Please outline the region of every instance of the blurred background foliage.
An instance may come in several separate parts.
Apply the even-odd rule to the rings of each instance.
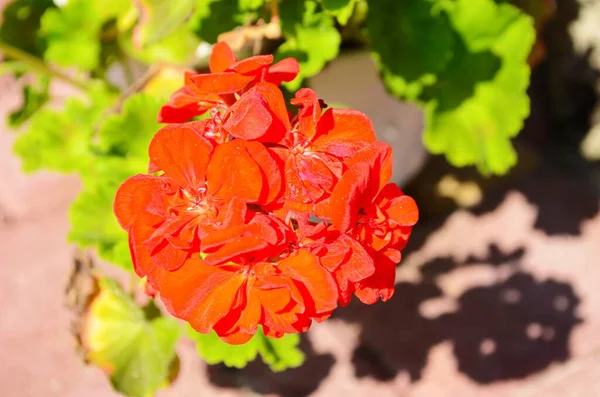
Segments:
[[[49,170],[79,174],[84,188],[69,210],[72,225],[69,240],[83,248],[95,248],[99,257],[131,273],[132,269],[126,233],[120,229],[111,211],[116,187],[129,175],[146,171],[148,142],[160,126],[155,119],[160,107],[183,82],[183,70],[206,71],[211,45],[220,40],[227,41],[240,57],[272,52],[276,59],[293,56],[301,62],[300,77],[284,86],[289,92],[310,84],[310,79],[344,51],[358,48],[370,50],[388,91],[399,99],[418,104],[425,114],[423,141],[430,153],[443,155],[455,166],[474,166],[484,175],[504,175],[518,162],[511,140],[519,133],[530,111],[528,89],[531,71],[547,54],[539,35],[556,6],[552,0],[114,0],[14,0],[4,9],[0,31],[1,74],[12,74],[23,81],[23,103],[6,121],[19,134],[13,150],[22,160],[23,171]],[[229,346],[213,335],[201,335],[181,328],[173,319],[161,317],[152,300],[136,301],[135,288],[129,291],[91,270],[95,293],[88,295],[78,334],[86,359],[104,369],[116,389],[130,396],[150,396],[177,376],[175,342],[186,333],[196,342],[198,352],[207,362],[242,367],[259,355],[275,372],[303,364],[296,334],[275,341],[260,334],[244,346]],[[57,86],[70,93],[67,98],[57,96]],[[592,148],[600,142],[590,138]]]

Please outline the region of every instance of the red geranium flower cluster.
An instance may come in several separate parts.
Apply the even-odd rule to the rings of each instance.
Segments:
[[[127,231],[135,270],[139,276],[146,277],[151,288],[157,291],[171,314],[188,322],[200,333],[214,331],[225,341],[235,344],[247,342],[261,325],[269,338],[306,331],[313,320],[321,321],[329,317],[338,304],[347,305],[353,295],[366,304],[388,300],[394,292],[395,265],[418,217],[416,203],[395,185],[388,183],[391,175],[391,147],[377,141],[370,120],[357,110],[328,109],[312,90],[304,88],[298,91],[291,103],[299,109],[294,113],[288,111],[278,83],[292,80],[298,73],[298,62],[290,58],[273,65],[273,56],[258,56],[238,61],[225,43],[215,45],[210,61],[211,74],[185,75],[185,84],[160,111],[160,120],[171,123],[156,134],[149,147],[149,174],[132,176],[122,184],[116,195],[115,212],[122,227]],[[185,121],[208,111],[211,117],[198,121]]]

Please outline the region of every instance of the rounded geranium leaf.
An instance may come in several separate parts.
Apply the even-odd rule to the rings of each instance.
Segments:
[[[147,397],[155,394],[157,390],[169,384],[172,368],[177,359],[175,346],[180,336],[180,327],[174,320],[157,315],[148,315],[159,312],[152,302],[144,308],[138,307],[131,297],[124,292],[114,280],[105,278],[99,281],[100,292],[93,300],[83,320],[83,328],[81,339],[88,360],[105,371],[110,378],[113,387],[125,395],[135,397]]]
[[[269,365],[272,371],[277,372],[290,368],[294,368],[300,366],[304,359],[304,355],[298,347],[300,339],[298,335],[287,335],[282,338],[276,339],[266,337],[260,328],[248,343],[233,345],[222,340],[215,332],[207,335],[197,333],[193,329],[188,332],[188,336],[196,343],[196,348],[201,357],[208,363],[212,365],[222,363],[228,367],[243,368],[260,354],[264,362]]]

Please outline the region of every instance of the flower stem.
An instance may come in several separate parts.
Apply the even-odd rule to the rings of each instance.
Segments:
[[[4,42],[0,41],[0,52],[4,54],[7,57],[15,59],[24,62],[33,70],[39,73],[48,75],[48,76],[56,78],[68,83],[73,86],[82,90],[87,90],[87,85],[84,81],[77,80],[66,74],[61,71],[51,68],[40,59]]]
[[[271,9],[271,21],[274,22],[278,22],[279,16],[279,0],[271,0],[271,5],[270,3]]]

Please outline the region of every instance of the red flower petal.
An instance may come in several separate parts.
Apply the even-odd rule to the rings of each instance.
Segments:
[[[281,168],[277,162],[274,155],[259,142],[250,142],[238,139],[217,146],[213,153],[207,170],[208,192],[215,197],[226,200],[236,197],[243,199],[250,203],[267,204],[271,202],[280,195],[282,188]]]
[[[230,94],[235,93],[243,89],[246,85],[252,81],[253,77],[251,76],[246,76],[233,72],[221,72],[223,73],[209,74],[200,74],[191,78],[198,90],[204,93],[225,94]]]
[[[350,249],[350,254],[347,260],[342,263],[338,269],[338,272],[344,273],[345,278],[351,282],[357,282],[365,279],[373,275],[376,269],[375,265],[371,257],[360,243],[349,236],[345,235],[341,235],[339,239],[340,242],[346,244]]]
[[[213,73],[223,72],[224,71],[236,62],[236,58],[233,52],[229,46],[226,42],[219,42],[214,45],[210,56],[209,63],[210,71]]]
[[[149,250],[146,247],[144,243],[154,233],[155,229],[150,222],[136,222],[128,229],[129,237],[129,247],[135,272],[141,277],[147,276],[152,273],[155,267],[152,261]],[[149,282],[153,282],[152,278],[148,277]],[[160,218],[154,220],[160,221]]]
[[[302,88],[297,91],[295,97],[291,101],[292,104],[300,107],[298,114],[298,129],[309,141],[313,139],[317,131],[316,128],[322,112],[321,105],[317,95],[312,89],[306,88]]]
[[[291,202],[285,204],[313,204],[325,198],[329,195],[334,186],[335,177],[328,166],[319,157],[308,156],[301,154],[292,154],[287,159],[285,163],[285,175],[286,187],[285,200]]]
[[[392,174],[392,150],[388,143],[378,141],[373,143],[372,143],[355,153],[355,155],[346,160],[346,164],[349,168],[358,163],[368,163],[371,168],[371,178],[372,180],[369,184],[373,189],[380,190],[387,184]]]
[[[255,75],[261,71],[261,69],[269,65],[273,62],[273,55],[263,55],[253,56],[239,61],[231,66],[229,69],[243,75]]]
[[[385,212],[389,216],[391,220],[400,225],[405,226],[412,226],[417,223],[419,216],[418,208],[413,198],[404,194],[395,184],[389,184],[384,187],[375,200],[375,204],[378,204]],[[380,202],[385,199],[388,201],[385,205]]]
[[[277,123],[270,128],[277,128],[282,130],[281,133],[289,131],[292,127],[289,119],[289,115],[282,92],[276,85],[266,82],[262,82],[256,84],[252,89],[261,93],[268,105],[269,110],[273,115]]]
[[[122,228],[127,230],[131,227],[138,217],[142,216],[147,212],[158,214],[165,212],[167,204],[164,199],[164,192],[165,178],[139,174],[129,178],[122,183],[118,189],[115,197],[114,208],[114,212],[117,219]]]
[[[356,289],[355,294],[362,303],[369,304],[373,304],[381,300],[385,302],[393,296],[395,284],[395,265],[397,264],[385,255],[381,254],[375,258],[376,270],[372,276],[356,284]]]
[[[176,105],[169,103],[163,105],[159,111],[157,122],[160,123],[182,123],[187,121],[194,117],[205,113],[208,109],[208,107],[199,105],[196,100],[196,102],[185,105]]]
[[[205,181],[205,174],[213,146],[209,141],[198,134],[195,130],[184,125],[169,125],[161,129],[154,137],[149,148],[149,154],[151,162],[179,184],[183,189],[190,189],[194,191],[203,186]]]
[[[293,80],[299,74],[300,68],[299,64],[297,60],[293,58],[285,58],[271,66],[268,71],[267,81],[276,85],[279,85],[283,82],[289,82]]]
[[[298,282],[302,283],[307,288],[307,295],[305,299],[312,300],[314,307],[313,313],[323,313],[333,310],[337,305],[338,294],[336,285],[332,277],[319,263],[316,257],[308,251],[303,249],[299,251],[297,255],[289,257],[281,261],[277,267],[283,274]]]
[[[265,256],[264,252],[269,246],[265,241],[256,236],[244,236],[231,241],[226,244],[214,253],[209,255],[204,261],[209,265],[218,265],[232,261],[235,262],[239,262],[242,257],[250,257],[248,258],[256,257],[261,258]],[[252,259],[246,262],[251,263]]]
[[[269,130],[274,121],[264,97],[259,93],[251,89],[239,99],[230,109],[228,118],[223,126],[233,137],[249,140],[255,140],[264,136]]]
[[[231,344],[237,344],[244,343],[252,337],[256,332],[261,318],[262,312],[261,302],[264,300],[260,290],[253,288],[254,279],[249,277],[245,288],[240,290],[237,301],[237,306],[234,306],[228,315],[215,325],[215,330],[222,338]]]
[[[171,97],[168,103],[159,110],[158,123],[179,123],[188,121],[192,117],[200,115],[206,112],[208,108],[213,107],[220,103],[224,102],[223,98],[216,93],[202,92],[197,88],[192,79],[196,75],[192,72],[186,71],[184,79],[184,86],[175,92]]]
[[[235,137],[250,140],[258,140],[266,142],[278,142],[282,140],[291,127],[284,100],[282,93],[275,85],[268,83],[258,83],[241,97],[230,109],[229,116],[223,127]]]
[[[371,121],[366,115],[356,110],[340,109],[328,109],[319,120],[317,127],[317,133],[316,138],[311,146],[311,150],[329,153],[344,158],[349,157],[369,143],[375,142],[376,138]]]
[[[195,257],[187,260],[183,266],[176,271],[163,274],[157,282],[161,298],[169,312],[176,317],[186,320],[197,332],[206,333],[210,332],[214,325],[228,313],[239,290],[247,279],[243,273],[238,272],[239,268],[231,265],[223,266],[210,266],[204,263],[199,258]]]
[[[341,179],[337,183],[330,197],[330,211],[329,216],[333,225],[341,232],[345,232],[356,224],[360,210],[366,202],[372,201],[372,197],[367,197],[365,194],[368,190],[371,169],[368,163],[358,163],[345,172]]]

